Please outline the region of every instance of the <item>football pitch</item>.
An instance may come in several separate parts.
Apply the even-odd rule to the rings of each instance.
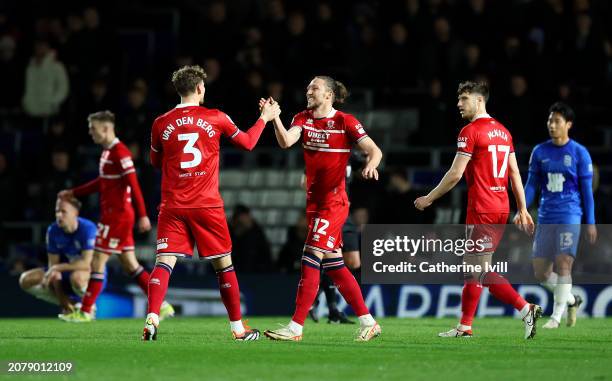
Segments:
[[[554,331],[539,329],[536,339],[528,341],[522,339],[523,326],[520,320],[505,318],[477,318],[473,339],[443,339],[436,337],[437,332],[449,329],[456,319],[380,319],[383,335],[369,343],[352,342],[356,326],[307,322],[303,342],[274,342],[264,338],[257,342],[233,342],[225,318],[176,318],[162,322],[157,342],[140,342],[143,319],[102,320],[89,324],[69,324],[53,319],[0,319],[0,359],[6,368],[6,361],[70,361],[74,363],[74,372],[61,376],[30,374],[28,379],[109,380],[285,380],[470,380],[535,379],[612,380],[612,319],[580,319],[575,329],[562,327]],[[258,329],[275,328],[279,322],[286,323],[288,318],[253,317],[249,324]],[[7,376],[5,367],[0,378],[11,379],[25,376]]]

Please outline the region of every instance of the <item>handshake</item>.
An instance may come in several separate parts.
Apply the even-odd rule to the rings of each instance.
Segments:
[[[267,99],[260,98],[259,104],[260,118],[266,123],[271,121],[277,118],[281,114],[281,110],[279,104],[271,97]]]

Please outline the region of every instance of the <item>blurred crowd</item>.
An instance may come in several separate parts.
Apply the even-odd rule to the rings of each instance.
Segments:
[[[452,145],[460,123],[455,108],[457,83],[464,79],[488,80],[493,90],[489,110],[512,130],[519,144],[531,145],[546,138],[545,122],[549,103],[562,99],[577,109],[578,121],[573,135],[586,144],[601,144],[596,128],[612,125],[608,111],[612,105],[612,23],[612,5],[606,0],[465,0],[309,1],[263,0],[208,1],[178,0],[169,4],[161,0],[88,3],[76,6],[72,3],[6,0],[0,6],[0,196],[7,202],[0,209],[0,220],[50,220],[56,191],[95,176],[96,164],[83,165],[82,152],[96,152],[87,134],[86,115],[107,108],[116,113],[118,134],[133,152],[149,208],[154,210],[157,196],[156,175],[146,163],[151,120],[179,102],[169,80],[171,71],[185,64],[201,64],[208,72],[206,106],[223,108],[242,128],[247,128],[257,115],[257,99],[271,95],[281,103],[285,120],[304,107],[304,88],[313,75],[327,74],[345,82],[356,97],[348,109],[418,109],[420,127],[408,138],[407,145]],[[274,146],[272,131],[266,129],[260,144]],[[404,216],[407,212],[391,207],[387,214]]]

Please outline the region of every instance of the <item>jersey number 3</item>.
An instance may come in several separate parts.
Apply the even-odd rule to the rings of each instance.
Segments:
[[[491,152],[493,173],[493,178],[504,178],[506,173],[508,163],[508,159],[510,151],[510,146],[504,145],[488,145],[488,151]],[[502,164],[498,172],[498,158],[497,153],[501,151],[504,155]]]
[[[178,135],[178,141],[187,141],[183,149],[183,153],[193,155],[193,159],[190,161],[181,161],[180,164],[181,169],[193,168],[197,166],[201,163],[202,159],[202,155],[199,149],[196,148],[195,145],[199,137],[199,133],[186,133]]]

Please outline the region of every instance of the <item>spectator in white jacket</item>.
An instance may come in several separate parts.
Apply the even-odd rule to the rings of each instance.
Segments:
[[[67,73],[63,63],[56,58],[55,51],[50,48],[48,41],[40,40],[34,44],[34,53],[26,69],[25,80],[25,89],[23,99],[23,107],[26,114],[31,117],[40,118],[46,118],[56,115],[59,111],[62,104],[68,96],[69,92],[69,81]]]

